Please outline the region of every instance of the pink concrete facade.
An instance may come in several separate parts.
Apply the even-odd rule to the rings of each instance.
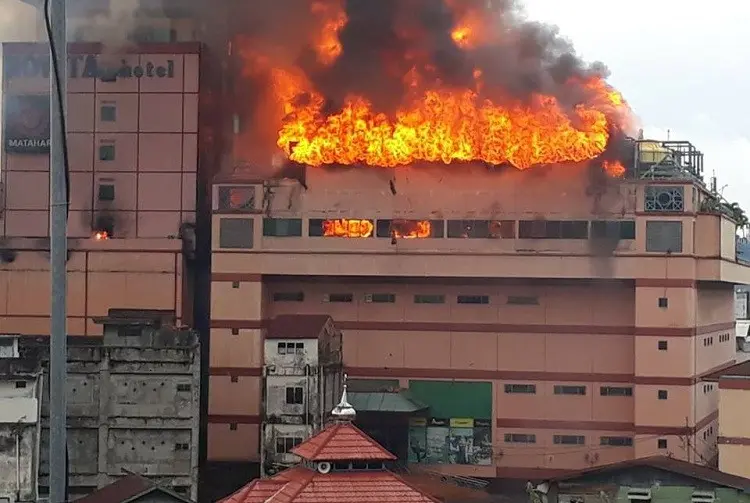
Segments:
[[[690,182],[651,184],[675,187],[686,197],[679,211],[646,211],[644,202],[649,184],[642,182],[614,183],[599,198],[595,209],[583,172],[493,174],[481,169],[423,167],[391,171],[357,168],[345,170],[307,169],[305,187],[292,180],[265,182],[239,177],[217,180],[214,189],[210,388],[208,453],[213,460],[257,460],[264,322],[280,314],[328,313],[343,331],[345,365],[351,378],[395,379],[406,389],[413,379],[492,382],[492,466],[441,465],[434,468],[461,475],[526,477],[661,453],[695,461],[712,459],[716,454],[718,389],[702,378],[734,360],[733,283],[750,280],[750,269],[735,260],[735,225],[723,216],[699,212],[704,189]],[[378,230],[381,221],[399,219],[425,221],[442,230],[422,239],[397,239],[386,233],[360,238],[325,237],[320,220],[366,219]],[[548,221],[573,222],[592,233],[600,221],[621,221],[624,232],[606,252],[598,241],[579,236],[527,236],[525,229],[541,215]],[[490,236],[455,233],[455,222],[487,221],[504,230]],[[677,222],[680,232],[670,245],[659,245],[662,222]],[[556,436],[583,437],[574,445],[561,445]],[[534,435],[534,443],[507,442],[519,435]],[[528,385],[534,392],[516,393],[508,385]],[[585,388],[577,394],[557,392],[560,387]],[[621,445],[603,445],[608,437],[627,440]]]
[[[179,320],[190,321],[191,294],[187,290],[180,237],[182,225],[195,223],[199,77],[197,44],[155,44],[138,48],[125,55],[102,55],[97,44],[71,44],[68,89],[68,128],[70,179],[68,312],[70,335],[99,335],[102,329],[92,323],[92,317],[106,315],[109,308],[137,308],[174,310]],[[4,249],[16,251],[15,260],[2,265],[0,276],[0,324],[3,332],[48,334],[48,273],[49,159],[45,152],[25,152],[9,147],[9,135],[18,134],[6,121],[2,166],[3,208],[0,232]],[[46,46],[41,44],[5,44],[3,94],[6,119],[19,102],[48,93]],[[96,77],[94,70],[112,67],[119,71],[115,81]],[[109,239],[93,239],[96,232],[106,230]],[[42,108],[36,111],[42,116],[50,113]]]

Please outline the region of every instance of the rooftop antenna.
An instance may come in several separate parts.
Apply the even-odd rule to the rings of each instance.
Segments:
[[[671,129],[667,129],[667,141],[670,141],[671,137]]]
[[[717,189],[717,180],[715,170],[713,170],[712,175],[710,179],[710,189],[711,193],[716,194],[717,194],[718,190]]]

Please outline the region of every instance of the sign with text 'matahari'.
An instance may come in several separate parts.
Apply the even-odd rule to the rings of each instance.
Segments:
[[[48,95],[12,95],[6,94],[4,98],[4,114],[3,140],[5,152],[19,154],[43,154],[49,152],[50,144],[50,101]]]
[[[81,78],[115,78],[120,79],[143,78],[170,79],[175,77],[175,59],[168,59],[161,64],[157,64],[152,61],[143,61],[139,64],[134,64],[126,60],[112,56],[104,58],[100,55],[70,55],[68,59],[68,77],[72,79]],[[4,79],[24,78],[48,78],[50,73],[50,61],[48,53],[27,53],[23,54],[6,54],[3,58],[3,73]]]

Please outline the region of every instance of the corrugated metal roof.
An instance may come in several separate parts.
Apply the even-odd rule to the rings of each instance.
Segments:
[[[294,448],[291,452],[309,461],[388,461],[398,459],[357,427],[348,422],[333,423],[322,431]]]
[[[191,500],[163,488],[157,485],[152,481],[144,477],[137,474],[130,474],[75,501],[78,503],[128,503],[153,491],[158,491],[168,495],[176,502],[191,503]]]
[[[280,315],[268,321],[266,339],[286,339],[290,338],[311,339],[315,339],[319,338],[327,323],[331,320],[331,316],[312,314],[308,315],[303,314],[299,315]]]
[[[404,413],[412,413],[427,409],[427,405],[412,398],[405,392],[349,392],[348,397],[350,404],[359,412],[381,412]]]
[[[644,458],[629,460],[570,473],[550,480],[555,481],[568,481],[586,476],[640,467],[647,467],[666,471],[697,479],[698,480],[715,484],[721,486],[742,490],[750,489],[750,479],[729,474],[712,468],[665,456],[654,456]]]

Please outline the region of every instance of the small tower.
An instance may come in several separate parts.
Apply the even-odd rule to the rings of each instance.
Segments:
[[[356,417],[356,411],[348,401],[347,392],[347,376],[345,373],[342,395],[340,401],[333,409],[331,412],[332,420],[335,422],[353,422]]]

